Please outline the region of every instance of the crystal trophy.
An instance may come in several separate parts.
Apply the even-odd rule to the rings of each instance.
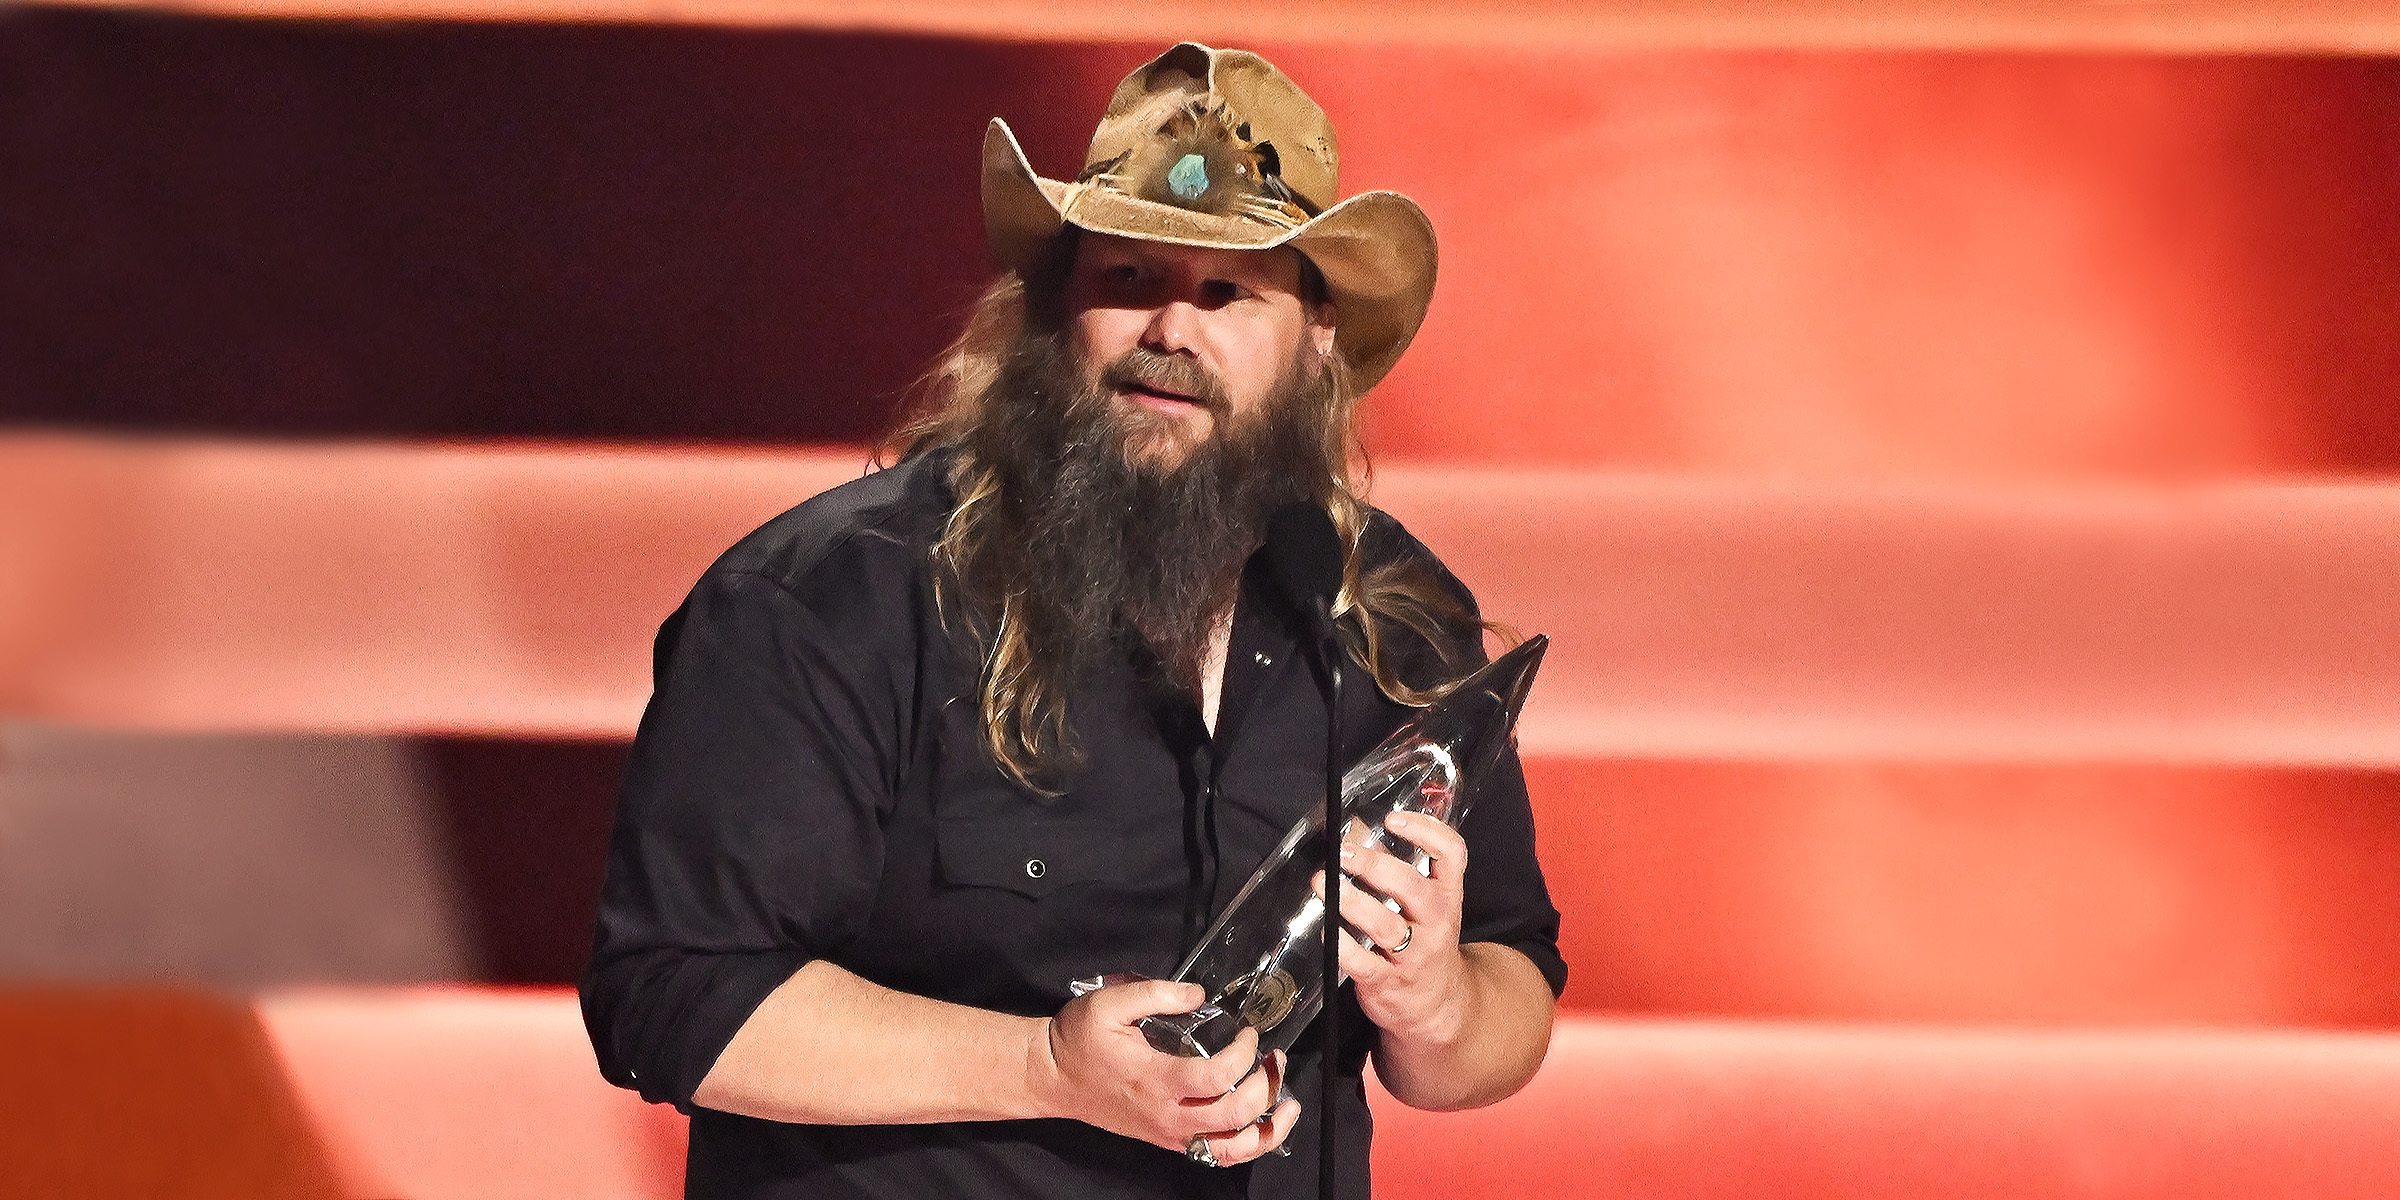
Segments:
[[[1209,1000],[1192,1012],[1146,1017],[1140,1022],[1147,1040],[1159,1050],[1183,1056],[1209,1056],[1229,1045],[1244,1026],[1258,1030],[1258,1053],[1290,1048],[1322,1008],[1321,930],[1325,906],[1310,884],[1323,861],[1321,803],[1291,829],[1170,978],[1205,986]],[[1426,873],[1431,865],[1423,851],[1383,830],[1383,822],[1392,811],[1422,813],[1455,827],[1463,820],[1482,783],[1514,738],[1514,727],[1548,642],[1537,635],[1479,670],[1391,734],[1343,775],[1341,795],[1344,840],[1358,846],[1380,846]]]

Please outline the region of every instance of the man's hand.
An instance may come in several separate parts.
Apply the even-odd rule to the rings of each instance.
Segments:
[[[1464,839],[1446,824],[1422,814],[1394,813],[1385,821],[1385,829],[1426,853],[1428,872],[1420,876],[1413,864],[1362,841],[1344,848],[1346,886],[1342,895],[1341,967],[1354,980],[1360,1008],[1382,1031],[1374,1054],[1378,1076],[1395,1097],[1417,1108],[1452,1110],[1490,1104],[1516,1091],[1535,1073],[1546,1050],[1555,1005],[1549,986],[1528,958],[1507,946],[1486,942],[1460,945],[1467,850]],[[1368,950],[1350,930],[1363,934],[1377,948]]]
[[[1387,817],[1384,828],[1427,853],[1429,872],[1421,876],[1412,864],[1365,840],[1352,840],[1343,847],[1345,885],[1342,895],[1341,968],[1354,981],[1360,1008],[1386,1035],[1447,1045],[1459,1039],[1468,1009],[1467,965],[1459,947],[1467,853],[1466,841],[1445,823],[1425,815],[1396,812]],[[1374,950],[1362,945],[1353,930],[1372,941]],[[1321,871],[1315,884],[1319,896],[1323,891]],[[1397,912],[1384,903],[1384,898],[1397,903]]]
[[[1297,1118],[1299,1104],[1288,1099],[1269,1112],[1284,1069],[1282,1052],[1271,1053],[1263,1070],[1251,1070],[1257,1050],[1257,1033],[1245,1028],[1232,1044],[1211,1058],[1186,1058],[1160,1052],[1149,1045],[1137,1023],[1143,1016],[1188,1012],[1207,1001],[1198,984],[1144,981],[1105,987],[1072,1001],[1045,1024],[1046,1035],[1032,1048],[1035,1089],[1054,1113],[1183,1153],[1195,1138],[1205,1136],[1216,1163],[1229,1166],[1255,1158],[1280,1144]]]

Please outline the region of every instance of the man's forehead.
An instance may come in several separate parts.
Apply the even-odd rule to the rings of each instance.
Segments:
[[[1297,286],[1300,261],[1298,252],[1287,247],[1268,249],[1236,249],[1189,246],[1096,233],[1083,234],[1077,251],[1081,262],[1101,261],[1181,269],[1206,276],[1267,281],[1289,290]]]

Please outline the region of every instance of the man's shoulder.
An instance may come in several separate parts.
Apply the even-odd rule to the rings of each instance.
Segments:
[[[709,631],[700,644],[733,644],[742,655],[805,653],[821,665],[837,661],[864,680],[881,664],[902,664],[938,641],[929,549],[948,516],[946,467],[922,455],[829,489],[774,517],[733,544],[701,575],[677,610],[663,621],[654,648],[654,669],[662,680],[671,660],[695,629]]]
[[[1373,560],[1385,560],[1413,557],[1437,561],[1429,549],[1414,537],[1397,518],[1379,507],[1365,505],[1365,525],[1361,534],[1361,550]]]
[[[943,456],[924,453],[832,488],[787,509],[738,541],[715,561],[709,574],[758,574],[795,593],[810,591],[829,581],[827,575],[855,578],[863,566],[878,565],[885,571],[910,571],[925,560],[925,553],[947,518],[950,502]]]
[[[1380,508],[1367,506],[1365,524],[1360,537],[1361,564],[1370,569],[1383,566],[1416,567],[1427,572],[1470,612],[1475,611],[1475,602],[1470,589],[1456,577],[1433,551],[1406,529],[1399,520]]]

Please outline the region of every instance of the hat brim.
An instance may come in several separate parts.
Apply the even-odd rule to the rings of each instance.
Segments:
[[[1281,229],[1247,218],[1218,216],[1145,200],[1109,189],[1039,178],[1004,120],[992,119],[984,141],[981,188],[988,241],[1001,268],[1022,272],[1033,266],[1064,225],[1135,239],[1218,249],[1263,250],[1287,246],[1307,255],[1323,276],[1338,311],[1334,346],[1349,364],[1356,389],[1364,394],[1390,370],[1413,339],[1429,308],[1438,263],[1436,240],[1429,220],[1414,202],[1394,191],[1369,192],[1343,200],[1295,229]]]

